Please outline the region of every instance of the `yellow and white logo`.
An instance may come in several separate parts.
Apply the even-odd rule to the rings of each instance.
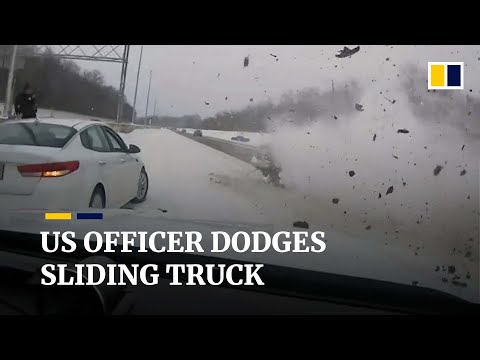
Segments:
[[[428,62],[428,90],[464,90],[464,62]]]

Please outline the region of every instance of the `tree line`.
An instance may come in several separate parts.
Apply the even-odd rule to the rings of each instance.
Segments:
[[[34,46],[19,46],[18,53],[20,59],[23,63],[22,67],[15,70],[14,95],[22,91],[24,84],[28,81],[36,94],[38,107],[106,118],[116,119],[119,96],[119,91],[113,87],[106,84],[101,73],[96,70],[90,71],[81,69],[75,62],[59,58],[48,52],[43,57],[31,56],[36,50]],[[12,49],[12,45],[0,45],[0,101],[5,101],[9,62]],[[124,97],[123,115],[121,121],[126,122],[130,121],[133,109]]]
[[[237,110],[222,111],[213,116],[202,119],[199,115],[188,115],[180,117],[158,116],[138,119],[138,123],[167,127],[184,128],[195,128],[209,130],[260,132],[269,131],[274,123],[285,123],[302,124],[320,119],[324,122],[336,123],[338,116],[349,114],[355,110],[355,104],[358,100],[362,91],[355,83],[344,84],[337,90],[326,90],[322,92],[316,88],[307,88],[294,92],[289,90],[283,94],[277,103],[270,101],[255,103]]]
[[[335,121],[338,116],[352,111],[361,91],[355,83],[337,84],[336,88],[320,91],[316,88],[285,92],[276,103],[269,101],[253,103],[238,110],[227,110],[203,119],[199,115],[169,116],[157,116],[145,118],[138,118],[136,122],[140,124],[150,124],[163,127],[194,128],[213,130],[248,131],[261,132],[269,130],[271,124],[277,122],[305,123],[321,117],[323,121]],[[19,46],[19,57],[25,60],[24,66],[15,71],[15,79],[14,94],[20,93],[25,82],[29,82],[36,93],[38,106],[41,107],[112,119],[116,118],[119,94],[118,90],[105,84],[102,74],[96,70],[91,71],[83,70],[73,61],[60,59],[47,52],[43,57],[32,57],[36,50],[34,45]],[[8,75],[9,52],[11,52],[12,45],[0,45],[0,100],[5,99],[5,91]],[[125,100],[122,121],[129,122],[134,108]]]

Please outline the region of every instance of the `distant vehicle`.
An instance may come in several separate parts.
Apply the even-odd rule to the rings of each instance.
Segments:
[[[141,202],[145,200],[148,192],[148,176],[143,162],[138,155],[140,149],[134,145],[127,146],[119,135],[111,128],[105,124],[87,120],[35,119],[0,122],[0,207],[48,209],[118,208],[129,202]]]
[[[201,137],[203,135],[201,130],[195,130],[193,134],[193,136],[196,136]]]
[[[248,138],[241,136],[235,136],[231,138],[231,140],[244,142],[248,142],[250,141],[249,138]]]

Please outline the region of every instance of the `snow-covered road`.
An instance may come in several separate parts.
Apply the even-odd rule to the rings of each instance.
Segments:
[[[310,226],[309,231],[324,231],[327,242],[327,250],[325,256],[312,253],[266,254],[239,253],[238,258],[259,261],[278,256],[275,262],[284,265],[379,279],[430,287],[450,292],[474,301],[478,301],[478,263],[466,261],[464,256],[452,254],[450,244],[425,241],[421,233],[408,232],[396,233],[389,224],[371,219],[373,227],[366,231],[360,208],[356,214],[352,209],[347,215],[329,199],[302,193],[295,189],[274,187],[264,182],[261,173],[251,165],[166,129],[156,130],[137,130],[123,136],[128,143],[138,145],[142,150],[141,155],[146,164],[150,179],[149,197],[145,203],[133,206],[136,212],[167,210],[162,216],[180,219],[220,221],[230,223],[255,223],[272,225],[274,231],[298,231],[302,229],[292,227],[294,221],[307,221]],[[452,275],[442,270],[451,265],[456,267],[456,275],[460,274],[462,279],[467,278],[468,287],[452,284]]]
[[[236,193],[219,183],[219,176],[231,176],[237,178],[248,178],[259,182],[263,181],[260,175],[253,166],[165,129],[157,130],[137,130],[129,134],[123,134],[125,140],[140,147],[142,158],[146,164],[150,180],[148,199],[142,204],[134,206],[138,209],[160,209],[167,210],[168,214],[177,218],[200,219],[219,221],[255,222],[260,213],[252,201]]]

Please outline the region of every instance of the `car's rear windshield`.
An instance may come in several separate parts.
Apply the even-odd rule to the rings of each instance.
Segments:
[[[77,131],[70,127],[61,125],[41,123],[6,123],[0,124],[0,144],[36,146],[62,148],[72,137]]]

